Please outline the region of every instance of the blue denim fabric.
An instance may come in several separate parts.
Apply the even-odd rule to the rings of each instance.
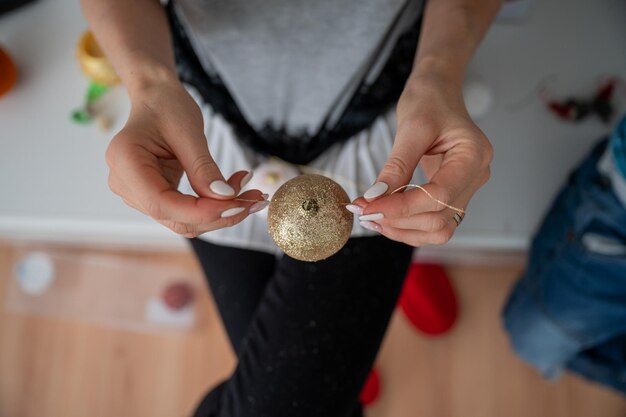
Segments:
[[[607,148],[607,140],[602,140],[573,173],[553,204],[532,242],[527,269],[515,286],[504,309],[504,324],[513,347],[517,354],[540,370],[547,378],[554,378],[567,369],[626,394],[626,255],[606,255],[586,247],[584,237],[594,235],[626,248],[626,210],[613,193],[610,181],[597,170],[598,161]]]
[[[626,178],[626,117],[624,117],[619,124],[611,137],[610,142],[611,151],[614,156],[615,162],[620,171],[622,175]]]

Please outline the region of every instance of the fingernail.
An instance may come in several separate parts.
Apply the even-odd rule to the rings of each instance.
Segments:
[[[221,218],[231,217],[236,215],[239,214],[245,210],[245,207],[235,207],[224,210],[221,214]]]
[[[221,180],[216,180],[211,183],[209,187],[211,191],[219,195],[226,196],[233,196],[235,193],[234,189],[229,185],[225,182]]]
[[[364,194],[364,198],[370,200],[370,199],[374,199],[382,195],[387,191],[389,187],[386,183],[382,182],[377,182],[367,190]]]
[[[269,196],[269,194],[265,193],[264,194],[263,192],[262,197],[264,200],[268,200]]]
[[[373,214],[363,215],[359,217],[359,221],[366,221],[379,220],[384,218],[384,214],[382,213],[371,213]]]
[[[352,213],[357,215],[361,215],[363,211],[363,209],[359,206],[353,204],[349,204],[345,206],[346,209]]]
[[[250,214],[258,212],[262,210],[267,207],[270,203],[270,201],[266,200],[264,201],[260,201],[255,203],[250,207],[249,212]]]
[[[254,172],[250,171],[243,177],[240,183],[240,189],[243,189],[253,177],[253,173]]]
[[[370,230],[375,231],[380,233],[382,230],[381,226],[373,222],[367,221],[360,221],[360,225],[364,228]]]

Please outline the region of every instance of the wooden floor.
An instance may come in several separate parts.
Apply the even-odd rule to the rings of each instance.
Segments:
[[[204,392],[231,371],[234,361],[209,295],[205,290],[198,299],[200,309],[206,317],[198,331],[185,333],[141,334],[74,320],[34,317],[10,313],[5,310],[5,294],[12,267],[13,245],[3,244],[0,248],[0,417],[187,417]],[[378,361],[384,390],[378,402],[368,410],[368,417],[523,417],[626,417],[626,401],[614,393],[569,375],[554,383],[544,382],[531,368],[517,359],[510,351],[499,321],[499,312],[505,296],[519,272],[519,267],[462,267],[450,266],[449,270],[462,302],[462,315],[454,331],[443,337],[429,338],[414,331],[400,314],[395,315]],[[113,253],[123,259],[160,260],[184,268],[190,275],[199,276],[195,262],[189,254],[151,254]],[[73,252],[78,259],[90,251],[77,249]]]

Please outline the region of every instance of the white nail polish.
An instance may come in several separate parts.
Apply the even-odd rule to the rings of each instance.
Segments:
[[[363,209],[359,206],[353,204],[349,204],[344,207],[350,212],[357,215],[361,215],[363,211]]]
[[[211,183],[209,187],[211,191],[219,195],[226,196],[233,196],[235,193],[234,189],[229,185],[225,182],[221,180],[216,180]]]
[[[268,200],[269,196],[269,194],[265,193],[264,194],[263,192],[262,197],[264,200]]]
[[[221,214],[221,218],[231,217],[236,215],[239,214],[245,210],[245,207],[235,207],[224,210]]]
[[[384,214],[382,213],[371,213],[373,214],[364,215],[359,217],[359,220],[362,221],[368,221],[379,220],[384,218]]]
[[[266,200],[264,201],[260,201],[255,203],[250,207],[249,212],[251,214],[258,212],[262,210],[267,207],[270,203],[271,202]]]
[[[363,228],[380,233],[382,230],[382,228],[378,224],[368,221],[360,221],[360,223],[359,223]]]
[[[389,187],[386,183],[382,182],[377,182],[366,191],[363,197],[368,200],[374,199],[382,195],[387,191]]]
[[[240,189],[243,189],[253,177],[253,173],[254,172],[250,171],[243,177],[240,183]]]

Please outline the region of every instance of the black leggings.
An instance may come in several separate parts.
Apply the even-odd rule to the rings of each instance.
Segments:
[[[196,412],[195,417],[350,417],[362,415],[358,399],[359,393],[373,364],[398,297],[413,251],[412,247],[380,237],[351,238],[340,252],[328,259],[315,263],[307,263],[285,256],[277,258],[271,254],[211,244],[195,238],[191,242],[207,277],[227,332],[239,360],[238,366],[230,378],[211,391],[202,401]]]

